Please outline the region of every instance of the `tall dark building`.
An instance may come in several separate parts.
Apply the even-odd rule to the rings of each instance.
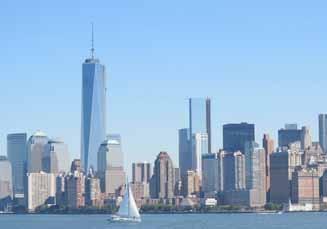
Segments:
[[[26,173],[27,151],[27,134],[25,133],[15,133],[7,135],[7,150],[8,158],[12,166],[13,184],[14,197],[17,199],[23,199],[24,197],[24,178]]]
[[[212,145],[211,132],[211,101],[208,97],[206,100],[206,125],[208,137],[208,152],[211,153],[212,153],[212,147],[211,143]]]
[[[189,137],[190,133],[189,129],[185,129],[180,129],[179,132],[179,164],[180,172],[182,176],[186,175],[188,170],[192,170],[192,154],[191,150],[190,141]]]
[[[278,130],[278,143],[279,147],[287,147],[292,143],[297,142],[301,142],[301,149],[305,149],[311,146],[312,142],[311,141],[311,137],[310,135],[309,128],[304,126],[302,129],[298,129],[296,124],[287,124],[286,123],[285,128]]]
[[[319,114],[319,142],[321,146],[325,153],[327,152],[327,114]]]
[[[241,151],[244,155],[245,149],[245,143],[247,142],[251,142],[255,141],[255,124],[241,123],[239,124],[227,124],[223,126],[223,146],[224,150],[231,152]]]

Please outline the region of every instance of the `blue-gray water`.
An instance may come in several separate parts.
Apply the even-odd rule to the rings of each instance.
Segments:
[[[300,213],[296,214],[268,215],[246,214],[218,214],[184,215],[142,215],[143,223],[133,225],[123,224],[111,224],[106,221],[108,217],[104,215],[0,215],[0,228],[3,229],[108,229],[118,229],[123,228],[136,229],[141,228],[147,229],[154,228],[159,229],[163,228],[176,229],[210,228],[225,229],[286,229],[320,229],[327,228],[327,213]]]

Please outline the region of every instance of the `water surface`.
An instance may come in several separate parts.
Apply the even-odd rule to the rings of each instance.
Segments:
[[[107,222],[108,216],[104,215],[0,215],[0,228],[3,229],[108,229],[118,229],[122,228],[139,229],[161,228],[178,229],[208,228],[213,229],[293,229],[322,229],[327,228],[327,213],[298,213],[294,214],[270,215],[248,214],[201,214],[179,215],[142,215],[143,222],[139,224],[112,224]]]

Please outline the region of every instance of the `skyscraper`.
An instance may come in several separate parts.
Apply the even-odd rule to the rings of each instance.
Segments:
[[[312,145],[312,138],[311,136],[309,127],[305,126],[303,126],[301,130],[301,149],[304,149],[305,150],[311,147]]]
[[[101,187],[102,191],[108,194],[114,194],[117,189],[121,186],[125,184],[124,160],[122,148],[122,144],[120,135],[116,134],[111,134],[113,135],[108,135],[108,137],[101,145],[98,152],[98,170],[101,182]]]
[[[270,138],[271,137],[267,134],[264,134],[262,143],[265,150],[265,155],[266,173],[266,179],[265,183],[266,189],[267,196],[266,194],[267,200],[268,201],[269,201],[270,195],[269,196],[270,188],[270,156],[274,151],[275,146],[274,145],[274,140]]]
[[[174,168],[173,163],[167,152],[160,152],[155,161],[154,166],[153,174],[151,178],[150,185],[150,194],[152,198],[158,198],[169,199],[174,197],[174,187],[175,183],[174,172]]]
[[[321,146],[325,153],[327,152],[327,114],[320,114],[319,117],[319,142]]]
[[[200,180],[202,177],[202,156],[208,154],[208,150],[207,152],[208,146],[208,137],[207,133],[195,133],[192,137],[192,170],[198,172],[196,173],[200,176]]]
[[[208,193],[221,192],[223,189],[223,157],[224,153],[220,152],[218,153],[213,153],[205,155],[202,156],[202,163],[203,167],[202,174],[202,188],[203,192]]]
[[[10,161],[4,156],[0,156],[0,201],[3,199],[8,197],[12,199],[13,195],[13,191],[12,174],[12,169]]]
[[[234,153],[223,153],[222,157],[223,159],[223,187],[224,191],[234,191],[245,190],[246,186],[246,177],[245,172],[246,174],[245,165],[245,156],[239,151],[238,151]]]
[[[94,54],[93,41],[92,43],[92,54],[91,58],[86,59],[82,68],[82,101],[81,136],[81,157],[82,167],[86,173],[91,166],[97,171],[97,153],[101,144],[106,138],[106,81],[105,66],[101,64],[99,60],[94,58]],[[92,32],[92,42],[93,40],[93,30]]]
[[[49,140],[45,147],[42,163],[43,171],[50,173],[58,174],[64,172],[64,173],[68,173],[70,169],[70,159],[68,151],[68,147],[63,141],[56,139],[58,140]]]
[[[207,153],[211,153],[211,101],[208,97],[207,99],[201,98],[190,98],[189,101],[189,128],[190,134],[189,138],[192,142],[192,136],[196,133],[202,133],[202,134],[206,133],[208,137]]]
[[[145,162],[141,162],[137,163],[133,163],[132,166],[132,179],[131,188],[133,192],[134,198],[138,201],[142,198],[150,197],[149,196],[149,192],[151,176],[152,176],[151,163]]]
[[[319,185],[320,181],[319,180],[320,178],[316,169],[304,168],[297,168],[292,174],[292,186],[291,184],[292,189],[291,193],[292,193],[291,197],[292,203],[302,204],[310,204],[314,205],[315,209],[319,209],[320,205],[320,197],[319,192],[320,188]]]
[[[85,204],[89,206],[100,207],[104,206],[103,205],[103,199],[101,195],[100,183],[100,179],[95,176],[94,175],[93,173],[89,173],[85,181]]]
[[[29,212],[33,212],[37,209],[36,208],[41,206],[45,204],[52,205],[56,204],[55,203],[56,189],[56,178],[54,174],[52,174],[41,172],[37,172],[39,173],[28,173],[27,176],[27,208]]]
[[[41,131],[36,131],[29,139],[27,145],[27,169],[28,173],[38,173],[43,170],[42,169],[42,160],[45,149],[45,146],[48,142],[48,138],[45,133]]]
[[[186,172],[188,173],[182,177],[182,193],[184,197],[190,197],[190,196],[198,194],[200,191],[200,179],[198,174],[197,173],[197,172],[191,170]]]
[[[133,163],[132,166],[132,182],[135,183],[149,183],[152,175],[151,166],[151,164],[147,162],[142,162],[138,163]]]
[[[249,192],[254,194],[249,200],[251,206],[264,206],[266,203],[266,189],[265,185],[266,179],[266,172],[265,155],[265,151],[262,147],[260,149],[258,144],[254,142],[247,142],[245,147],[246,169],[246,188]]]
[[[290,149],[286,151],[275,152],[271,154],[270,159],[270,177],[271,175],[270,201],[274,203],[288,203],[291,193],[291,184],[292,174],[296,168],[302,164],[302,155],[299,151]]]
[[[279,129],[278,132],[278,143],[279,147],[287,147],[292,143],[297,142],[301,142],[301,148],[304,149],[309,145],[310,145],[310,141],[311,141],[308,129],[307,127],[303,127],[302,129],[298,129],[297,126],[297,124],[285,124],[285,128]]]
[[[245,147],[245,143],[247,142],[251,142],[255,141],[255,124],[241,123],[239,124],[227,124],[223,126],[223,147],[225,151],[232,152],[241,151],[244,155]]]
[[[25,133],[15,133],[13,134],[8,134],[7,137],[7,153],[9,161],[11,162],[13,179],[13,185],[14,197],[17,199],[23,199],[24,195],[24,178],[26,173],[27,149],[27,134]]]
[[[85,206],[85,177],[83,173],[76,170],[74,173],[69,175],[65,177],[65,195],[66,203],[69,208],[74,208],[72,209],[83,207]]]
[[[181,174],[181,176],[182,176],[186,175],[188,170],[192,170],[192,153],[190,143],[190,133],[189,129],[185,128],[179,130],[179,166]]]
[[[211,129],[211,99],[207,98],[206,101],[206,124],[208,139],[208,153],[212,153],[212,146]]]

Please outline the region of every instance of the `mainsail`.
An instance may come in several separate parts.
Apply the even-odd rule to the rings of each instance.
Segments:
[[[129,184],[128,185],[127,183],[125,192],[124,197],[120,205],[120,207],[117,215],[119,216],[133,218],[140,218],[140,214],[139,213],[131,190]]]

